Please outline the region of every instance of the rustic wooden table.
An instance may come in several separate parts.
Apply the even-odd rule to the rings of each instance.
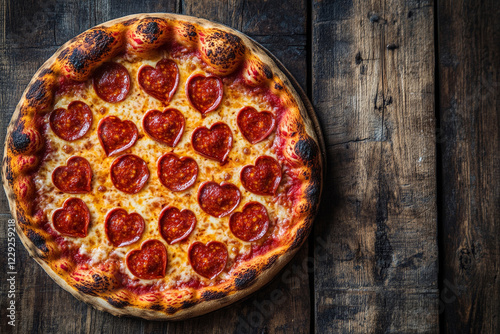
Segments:
[[[290,70],[311,99],[323,129],[328,158],[323,203],[312,234],[297,256],[268,286],[245,300],[222,310],[184,322],[154,322],[115,317],[98,311],[77,300],[56,285],[28,255],[17,238],[16,291],[16,328],[7,325],[7,257],[0,256],[1,285],[0,332],[67,333],[181,333],[396,333],[459,332],[500,333],[500,166],[499,149],[500,71],[500,0],[407,0],[266,1],[150,0],[3,0],[0,5],[0,68],[1,134],[3,138],[12,113],[28,82],[39,66],[64,42],[91,27],[105,21],[133,13],[150,12],[176,12],[215,20],[246,33],[271,51]],[[0,254],[7,254],[7,222],[10,217],[6,197],[1,195]]]

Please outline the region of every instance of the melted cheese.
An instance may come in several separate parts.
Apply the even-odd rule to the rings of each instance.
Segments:
[[[251,249],[251,243],[238,240],[229,230],[229,217],[214,218],[202,211],[197,201],[197,192],[201,182],[213,180],[218,183],[225,181],[233,183],[241,191],[242,199],[235,211],[241,211],[243,205],[251,201],[256,201],[265,205],[271,219],[270,231],[265,237],[272,233],[277,239],[285,233],[285,223],[290,214],[290,209],[280,205],[270,196],[259,196],[246,191],[240,181],[240,171],[246,165],[255,163],[256,158],[262,155],[276,157],[273,147],[274,133],[262,142],[251,146],[243,137],[237,128],[236,117],[241,108],[251,105],[258,110],[268,110],[275,113],[265,99],[246,94],[225,85],[222,103],[217,110],[208,114],[205,118],[188,103],[185,91],[186,80],[193,72],[207,75],[200,60],[196,58],[176,60],[180,71],[180,81],[176,92],[168,107],[177,109],[184,115],[186,123],[183,135],[177,146],[173,148],[158,143],[147,136],[142,127],[143,114],[152,109],[165,110],[161,102],[146,94],[138,85],[137,74],[140,66],[147,64],[154,67],[161,58],[138,62],[128,62],[120,58],[114,60],[127,68],[131,77],[131,86],[127,98],[122,102],[112,104],[103,101],[95,94],[91,81],[87,82],[81,96],[64,95],[57,98],[54,108],[66,108],[71,101],[78,100],[85,102],[93,112],[93,121],[90,131],[82,138],[73,142],[67,142],[56,136],[48,126],[46,136],[52,149],[46,158],[35,179],[40,204],[51,221],[53,212],[69,197],[80,197],[89,207],[91,217],[87,238],[64,237],[79,248],[81,253],[88,255],[92,264],[100,263],[112,256],[120,260],[120,271],[138,284],[147,284],[152,281],[138,279],[132,275],[125,264],[126,253],[134,249],[138,249],[143,241],[154,238],[163,242],[167,249],[168,261],[166,276],[162,281],[164,288],[170,288],[196,277],[207,286],[214,282],[197,275],[189,264],[188,255],[189,245],[195,241],[206,243],[215,239],[227,245],[229,256],[228,263],[232,264],[237,256],[248,254]],[[133,195],[120,192],[113,185],[109,176],[109,169],[115,158],[106,156],[97,136],[97,127],[100,120],[112,114],[123,120],[129,120],[135,123],[139,131],[139,138],[133,147],[124,152],[135,154],[148,163],[150,177],[145,187],[138,193]],[[233,135],[233,146],[230,152],[228,163],[222,166],[217,162],[198,155],[191,147],[191,133],[199,126],[209,126],[220,121],[228,123]],[[171,192],[160,184],[157,174],[157,159],[167,152],[173,152],[181,156],[189,156],[195,159],[199,167],[198,177],[195,185],[182,192]],[[74,155],[84,157],[89,161],[93,171],[92,190],[89,194],[66,194],[59,191],[51,182],[51,174],[56,167],[66,165],[67,159]],[[128,213],[137,212],[144,218],[146,225],[140,240],[130,245],[116,248],[109,242],[105,233],[104,223],[107,212],[116,207],[124,208]],[[175,206],[181,210],[187,208],[195,213],[197,220],[195,229],[186,240],[169,246],[159,234],[158,219],[160,211],[164,206]],[[219,275],[220,280],[227,278],[231,269],[226,267],[225,271]],[[106,192],[97,191],[99,186],[105,186]]]

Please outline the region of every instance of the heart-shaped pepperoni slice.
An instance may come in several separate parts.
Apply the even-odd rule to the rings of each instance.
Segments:
[[[257,202],[251,202],[244,205],[242,212],[236,212],[231,215],[229,225],[232,232],[237,238],[248,242],[255,241],[263,237],[269,228],[270,220],[266,208],[261,204]]]
[[[146,113],[143,119],[143,127],[146,133],[153,139],[161,143],[171,147],[175,147],[181,138],[185,124],[185,119],[182,113],[176,109],[171,108],[161,112],[158,110],[151,110]]]
[[[140,214],[136,213],[127,214],[127,211],[121,208],[116,208],[109,211],[105,219],[105,231],[109,241],[116,247],[128,245],[133,243],[139,240],[144,230],[145,223],[144,220]]]
[[[195,160],[189,157],[183,157],[179,158],[175,153],[167,153],[158,160],[158,176],[161,183],[171,191],[182,191],[187,189],[195,183],[198,173],[198,166]]]
[[[59,137],[67,141],[73,141],[82,138],[87,133],[91,126],[93,118],[91,109],[84,102],[78,101],[73,101],[68,105],[67,109],[61,108],[54,110],[51,114],[49,120],[50,126],[53,132]]]
[[[138,130],[136,126],[133,122],[128,120],[122,121],[117,116],[109,116],[99,121],[98,132],[98,136],[101,144],[107,156],[115,155],[124,151],[134,145],[138,137]]]
[[[89,223],[90,221],[90,213],[86,204],[80,198],[69,198],[64,202],[63,207],[54,211],[52,218],[54,229],[63,235],[73,237],[86,237]]]
[[[192,135],[192,145],[194,150],[201,155],[207,158],[215,160],[220,162],[225,163],[231,149],[233,140],[232,133],[228,125],[221,122],[219,122],[212,125],[210,129],[204,127],[200,127],[195,130]]]
[[[126,260],[127,266],[131,273],[135,276],[142,279],[158,279],[164,277],[165,275],[167,263],[167,249],[161,241],[155,239],[151,239],[142,243],[141,249],[134,250],[128,253]]]
[[[52,174],[52,182],[58,189],[66,193],[87,193],[91,191],[91,187],[92,171],[89,163],[85,158],[74,156],[67,160],[67,165],[57,167]]]
[[[201,208],[208,214],[217,218],[220,218],[228,215],[237,207],[241,199],[241,194],[238,188],[234,185],[230,183],[224,182],[219,185],[215,182],[205,182],[200,187],[198,193],[198,201]]]
[[[174,244],[187,238],[193,230],[196,224],[196,216],[192,211],[185,209],[181,211],[177,208],[173,207],[167,207],[160,212],[159,223],[159,227],[161,235],[165,241],[169,244]]]
[[[280,183],[282,175],[281,172],[281,167],[276,159],[268,156],[261,156],[255,161],[255,166],[251,165],[247,165],[241,170],[240,177],[243,186],[250,192],[261,195],[274,195]]]
[[[187,80],[186,87],[186,91],[187,97],[191,105],[196,109],[204,116],[208,113],[216,109],[221,103],[223,95],[223,84],[221,78],[214,76],[210,76],[206,77],[200,74],[194,74]]]
[[[127,155],[123,155],[114,160],[111,167],[110,174],[111,180],[114,186],[119,190],[126,193],[133,194],[138,193],[144,186],[149,178],[150,173],[146,162],[136,155],[129,154]]]
[[[228,257],[227,247],[223,243],[216,241],[211,241],[205,245],[200,242],[194,242],[189,249],[189,260],[191,265],[195,272],[204,277],[212,280],[224,270]]]
[[[130,88],[130,77],[126,68],[122,65],[112,62],[108,62],[100,66],[95,72],[93,78],[93,84],[96,94],[102,99],[107,102],[114,103],[123,101],[126,97]]]
[[[148,65],[141,67],[138,74],[138,81],[140,86],[146,93],[167,104],[169,103],[177,88],[179,81],[179,70],[177,65],[173,60],[163,59],[157,63],[155,68]]]
[[[257,112],[257,110],[252,107],[243,107],[238,114],[237,119],[237,123],[240,130],[243,136],[252,144],[258,143],[268,137],[273,130],[275,126],[275,119],[273,114],[269,111],[265,111]]]

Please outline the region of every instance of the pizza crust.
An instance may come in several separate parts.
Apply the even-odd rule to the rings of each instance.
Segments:
[[[65,44],[38,70],[25,91],[13,115],[7,132],[3,166],[4,187],[20,238],[30,254],[59,285],[79,299],[111,314],[135,316],[153,320],[178,320],[201,315],[228,305],[254,292],[270,281],[295,254],[309,233],[318,206],[322,188],[323,159],[320,149],[317,132],[299,95],[287,77],[261,47],[243,34],[225,26],[197,18],[172,14],[137,14],[113,20],[88,30]],[[157,294],[146,300],[119,288],[114,278],[102,268],[96,268],[75,280],[75,273],[80,274],[77,268],[69,274],[63,270],[55,271],[54,267],[63,260],[57,257],[59,250],[53,238],[38,225],[38,217],[34,216],[30,206],[35,195],[35,188],[31,174],[37,167],[41,159],[39,155],[44,140],[36,127],[37,114],[43,114],[51,110],[56,84],[60,75],[65,75],[77,80],[86,80],[99,65],[127,49],[128,54],[138,57],[153,51],[170,37],[182,44],[200,48],[203,59],[215,74],[224,76],[244,65],[244,80],[249,86],[267,85],[273,94],[279,97],[287,111],[278,122],[277,127],[283,141],[281,154],[296,170],[302,183],[294,209],[296,222],[287,242],[269,252],[241,264],[231,273],[231,277],[215,287],[205,287],[182,296],[179,301],[165,308]]]

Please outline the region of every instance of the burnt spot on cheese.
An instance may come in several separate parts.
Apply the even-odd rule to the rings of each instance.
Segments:
[[[212,290],[208,290],[202,293],[202,297],[203,299],[208,301],[210,300],[214,300],[222,298],[228,295],[227,294],[227,293],[223,291]]]
[[[113,306],[117,308],[123,308],[130,305],[130,304],[128,301],[122,300],[118,298],[108,297],[107,300],[108,303]]]
[[[235,278],[235,286],[237,290],[240,290],[248,287],[253,284],[253,283],[257,276],[257,271],[254,269],[246,269]]]
[[[26,235],[28,238],[33,244],[36,247],[40,250],[45,253],[49,251],[46,245],[46,241],[44,237],[41,235],[35,232],[34,230],[28,229]]]
[[[25,123],[21,120],[18,120],[15,125],[14,129],[11,134],[9,144],[9,149],[15,154],[21,154],[25,152],[29,148],[31,141],[30,137],[24,131],[24,127]]]
[[[149,306],[149,309],[157,311],[159,311],[163,310],[164,307],[160,304],[151,304],[153,305]]]
[[[155,42],[158,38],[161,34],[162,36],[163,31],[160,27],[157,22],[148,20],[150,22],[140,23],[137,27],[137,32],[141,34],[146,42],[151,43]]]

